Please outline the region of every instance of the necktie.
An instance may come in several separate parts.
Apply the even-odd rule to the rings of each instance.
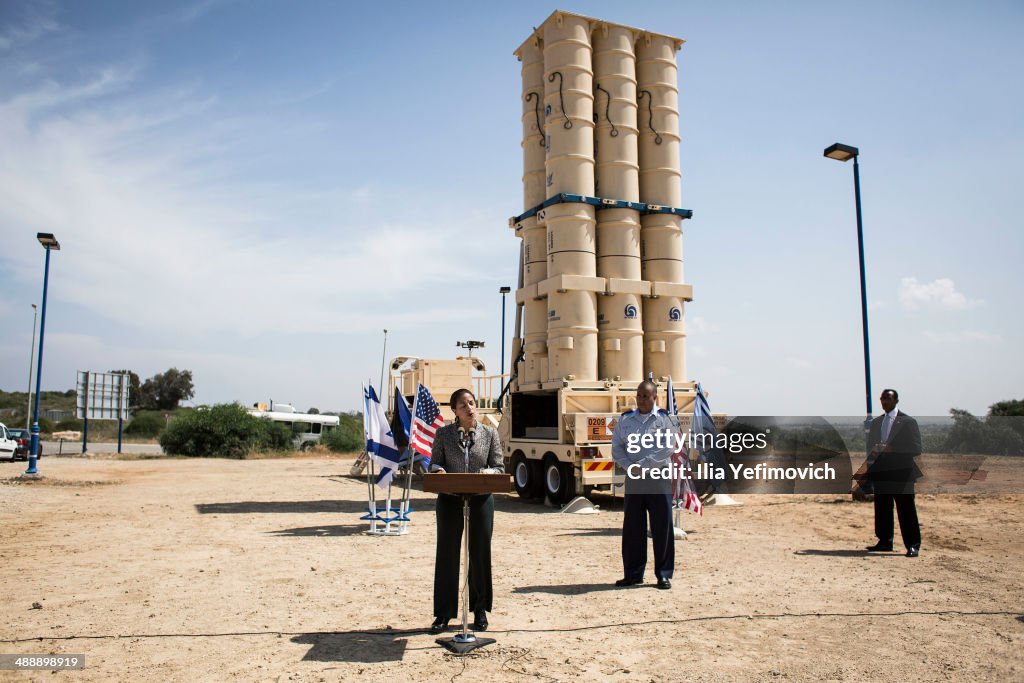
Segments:
[[[881,437],[883,442],[887,442],[889,435],[892,423],[892,419],[890,415],[886,413],[884,420],[883,420]]]

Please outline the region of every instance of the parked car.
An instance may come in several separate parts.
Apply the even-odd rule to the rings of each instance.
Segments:
[[[14,459],[28,460],[31,446],[31,431],[21,428],[7,429],[9,436],[16,441],[17,445],[14,455]],[[41,440],[39,446],[38,458],[43,457],[43,445]]]
[[[15,453],[18,446],[18,441],[11,437],[9,431],[6,426],[0,423],[0,459],[8,459],[13,461],[15,458]]]

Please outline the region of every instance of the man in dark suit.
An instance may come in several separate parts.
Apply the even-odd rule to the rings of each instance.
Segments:
[[[879,397],[885,414],[872,421],[868,437],[869,455],[867,478],[874,488],[874,522],[877,544],[866,549],[871,552],[893,551],[894,528],[893,509],[895,504],[907,557],[918,557],[921,539],[915,500],[914,483],[922,474],[915,459],[922,451],[920,431],[916,420],[897,409],[898,391],[886,388]]]

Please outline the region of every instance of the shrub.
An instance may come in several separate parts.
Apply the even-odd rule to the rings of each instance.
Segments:
[[[57,423],[54,427],[53,431],[82,431],[84,424],[82,420],[75,418],[65,418]]]
[[[124,433],[131,436],[147,438],[154,438],[158,436],[165,427],[166,421],[163,414],[157,411],[139,411],[134,414],[129,424],[125,428]]]
[[[282,449],[290,447],[291,432],[283,425],[251,416],[242,406],[233,403],[215,405],[181,412],[173,419],[160,436],[160,445],[166,453],[198,457],[221,457],[244,458],[249,452]]]
[[[346,413],[340,416],[340,423],[337,428],[326,433],[322,437],[321,442],[333,452],[345,453],[361,451],[365,446],[365,437],[361,419]]]

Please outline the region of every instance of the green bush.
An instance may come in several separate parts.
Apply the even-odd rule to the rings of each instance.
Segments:
[[[131,420],[124,430],[125,435],[146,438],[153,438],[157,437],[167,424],[163,414],[158,411],[139,411],[134,414]]]
[[[38,420],[41,433],[45,433],[49,434],[55,432],[53,421],[43,416],[39,416]]]
[[[362,451],[365,446],[365,437],[361,418],[348,414],[341,414],[339,427],[326,433],[322,437],[321,442],[333,452],[345,453]]]
[[[946,442],[949,453],[989,454],[994,455],[1024,455],[1024,438],[1008,424],[1000,421],[999,417],[989,417],[983,420],[972,415],[967,411],[955,408],[950,410],[954,423]]]
[[[82,431],[84,424],[82,420],[75,418],[65,418],[56,424],[53,431]]]
[[[290,448],[291,432],[282,424],[254,417],[238,404],[220,404],[210,407],[204,406],[194,410],[182,411],[173,419],[160,436],[160,445],[166,453],[197,457],[221,457],[242,458],[252,452]]]

